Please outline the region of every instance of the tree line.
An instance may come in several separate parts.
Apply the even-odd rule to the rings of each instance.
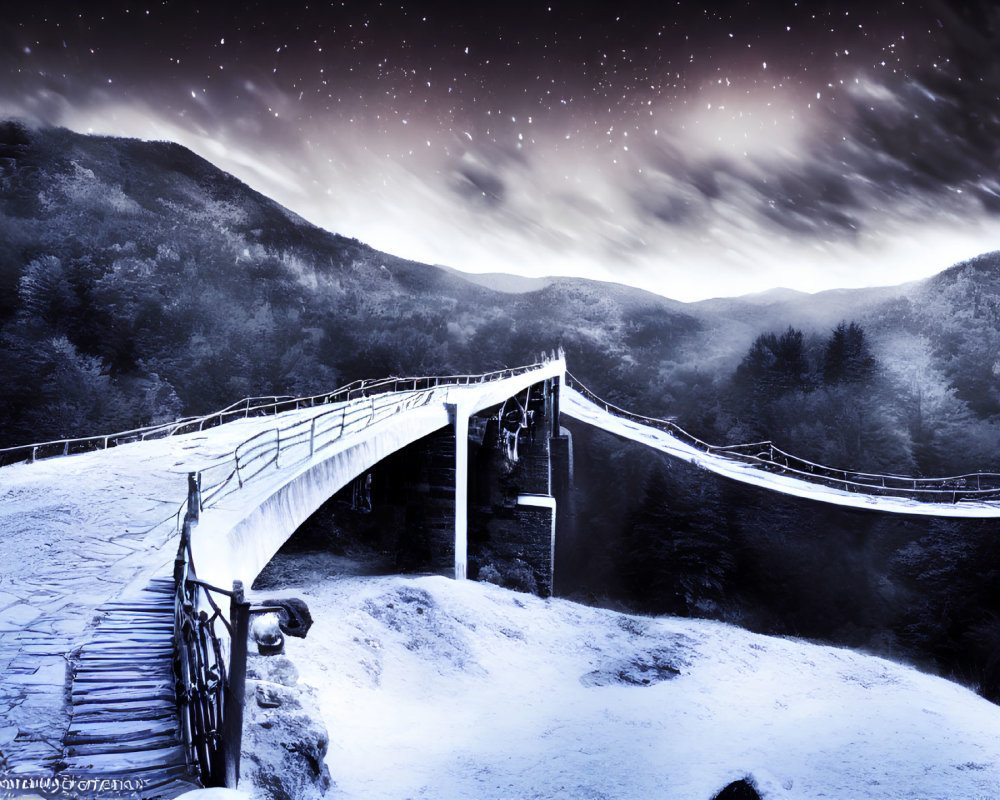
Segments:
[[[789,327],[760,334],[753,341],[734,372],[699,399],[713,410],[691,420],[701,435],[728,444],[766,440],[795,455],[839,469],[923,476],[936,476],[975,471],[1000,470],[1000,430],[995,417],[978,415],[928,356],[920,357],[918,338],[911,342],[912,351],[878,358],[862,323],[844,320],[824,336]]]

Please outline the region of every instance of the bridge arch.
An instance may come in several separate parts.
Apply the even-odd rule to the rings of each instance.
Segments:
[[[257,458],[253,447],[245,449],[244,466],[235,475],[240,453],[203,468],[199,519],[191,534],[191,552],[200,580],[224,588],[239,580],[248,587],[295,530],[338,491],[394,453],[443,429],[451,429],[455,439],[455,578],[466,578],[468,559],[468,438],[470,417],[531,391],[545,393],[547,403],[553,404],[566,368],[562,358],[538,365],[482,378],[436,379],[438,386],[351,399],[341,412],[333,411],[334,429],[329,442],[317,436],[315,420],[330,412],[308,410],[274,433],[261,447],[275,451],[276,464],[271,475],[270,459],[253,480],[242,480],[242,474],[257,468],[245,464]],[[330,422],[319,423],[321,431]]]

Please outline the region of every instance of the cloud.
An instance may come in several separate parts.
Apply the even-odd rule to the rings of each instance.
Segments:
[[[464,199],[476,202],[480,202],[490,207],[497,207],[503,203],[506,190],[505,182],[498,173],[476,163],[461,163],[454,168],[452,186],[453,190]]]
[[[616,140],[601,126],[579,132],[568,122],[557,130],[522,119],[491,122],[492,138],[483,137],[473,125],[454,124],[455,134],[442,142],[440,125],[429,116],[392,130],[369,121],[350,126],[332,116],[299,117],[298,93],[288,94],[264,74],[231,82],[219,77],[208,89],[169,82],[123,93],[84,76],[23,78],[0,89],[1,110],[80,130],[178,141],[315,223],[409,258],[481,271],[512,271],[534,275],[562,273],[625,281],[681,298],[755,290],[782,283],[809,290],[869,282],[876,273],[882,283],[927,274],[973,252],[995,248],[1000,208],[1000,120],[994,100],[1000,93],[1000,62],[992,57],[997,12],[985,9],[975,18],[942,7],[938,15],[951,47],[950,60],[915,74],[847,74],[836,104],[812,109],[807,116],[789,107],[771,108],[772,118],[734,89],[720,99],[727,111],[702,109],[666,121],[657,131]]]

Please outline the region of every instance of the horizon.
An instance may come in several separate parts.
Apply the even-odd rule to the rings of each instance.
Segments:
[[[137,140],[150,143],[164,142],[184,147],[210,163],[214,167],[235,177],[251,189],[276,203],[284,209],[329,234],[353,238],[385,254],[454,273],[466,279],[473,278],[487,279],[493,277],[540,282],[575,278],[637,289],[648,292],[667,300],[689,305],[718,300],[737,300],[783,292],[790,292],[804,296],[814,296],[828,292],[888,289],[922,281],[940,274],[951,268],[981,256],[1000,251],[1000,247],[972,252],[944,265],[929,264],[927,270],[915,275],[907,275],[896,281],[859,281],[853,285],[831,284],[809,289],[786,285],[776,285],[730,294],[705,294],[685,297],[663,293],[654,286],[646,285],[642,282],[630,282],[615,276],[596,276],[575,274],[571,272],[540,274],[527,274],[510,271],[489,270],[477,271],[447,264],[425,261],[385,250],[348,232],[335,231],[305,217],[296,210],[287,206],[260,189],[251,185],[240,175],[230,172],[210,158],[179,142],[167,139],[146,139],[107,133],[88,132],[81,135]],[[42,130],[50,125],[41,121],[16,117],[7,117],[7,121],[24,125],[30,129]],[[504,290],[500,289],[502,293],[519,294],[533,289]],[[65,126],[50,126],[60,127],[75,133],[81,133]],[[474,281],[493,288],[488,281]]]
[[[307,218],[260,189],[251,185],[240,175],[230,172],[210,158],[179,142],[167,139],[150,139],[107,133],[87,132],[80,135],[135,140],[150,143],[159,142],[178,145],[203,158],[214,167],[234,177],[253,191],[278,204],[281,208],[329,234],[352,238],[384,254],[454,273],[465,279],[482,279],[472,281],[504,293],[521,294],[535,289],[496,289],[488,279],[493,277],[543,283],[563,279],[580,279],[641,290],[670,301],[688,305],[714,301],[747,299],[785,292],[807,297],[833,292],[889,289],[923,281],[976,258],[1000,251],[1000,247],[972,252],[946,264],[938,265],[929,264],[928,269],[914,275],[905,275],[896,281],[859,281],[853,285],[831,284],[809,289],[786,285],[774,285],[762,288],[755,288],[739,293],[690,295],[686,297],[662,293],[656,286],[645,285],[641,282],[631,282],[615,276],[575,274],[571,272],[539,274],[527,274],[510,271],[490,270],[476,271],[447,264],[425,261],[385,250],[348,232],[335,231]],[[43,130],[47,127],[57,127],[76,133],[81,133],[65,126],[53,126],[37,120],[8,116],[5,121],[26,126],[29,130]]]

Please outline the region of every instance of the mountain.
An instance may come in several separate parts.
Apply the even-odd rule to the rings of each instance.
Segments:
[[[59,129],[32,130],[10,121],[0,127],[0,368],[7,379],[0,391],[0,439],[2,443],[89,433],[215,408],[247,395],[320,392],[355,377],[480,371],[532,361],[539,352],[564,345],[579,368],[612,369],[634,348],[628,337],[646,336],[669,352],[700,327],[697,322],[669,301],[630,289],[563,279],[516,295],[481,286],[446,270],[396,258],[309,224],[176,144],[85,136]]]
[[[514,275],[503,273],[466,273],[451,267],[440,265],[436,265],[448,272],[459,276],[469,282],[500,292],[508,294],[522,294],[543,289],[550,285],[554,279],[547,277],[530,277]]]
[[[748,297],[682,303],[630,287],[572,278],[530,279],[498,275],[476,276],[393,257],[349,238],[317,228],[177,144],[92,136],[7,122],[0,125],[0,373],[0,444],[94,433],[218,408],[246,395],[317,393],[358,377],[483,371],[533,360],[539,352],[563,346],[573,373],[608,399],[650,415],[675,415],[705,439],[738,435],[742,417],[730,381],[756,336],[792,326],[803,331],[806,354],[817,370],[826,338],[841,320],[862,323],[875,356],[897,382],[924,381],[938,395],[955,394],[963,412],[984,421],[1000,413],[996,376],[996,318],[1000,295],[996,255],[957,266],[930,280],[897,287],[804,294],[780,289]],[[791,432],[783,442],[794,446],[802,434]]]

